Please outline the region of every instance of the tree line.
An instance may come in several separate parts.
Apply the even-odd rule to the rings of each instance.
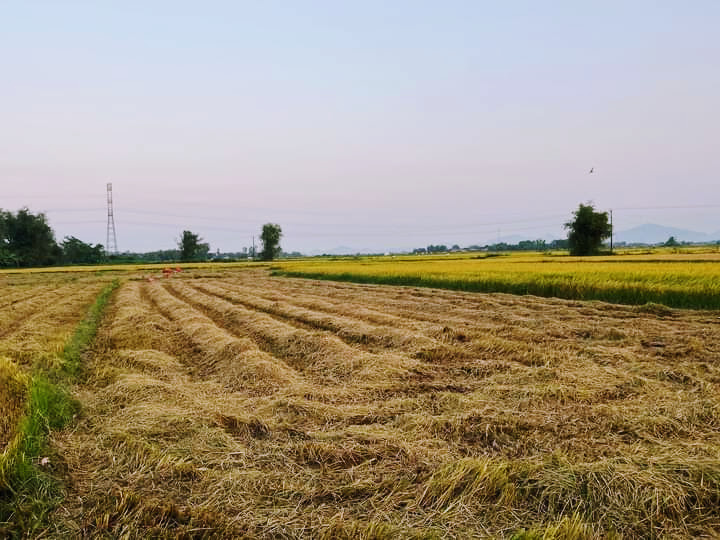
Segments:
[[[567,239],[558,239],[548,242],[543,239],[537,240],[523,240],[515,244],[503,242],[481,245],[471,245],[461,248],[457,243],[451,247],[443,244],[437,245],[430,245],[426,247],[413,249],[412,254],[424,254],[443,253],[465,251],[536,251],[559,250],[566,250],[570,247]]]
[[[210,246],[197,234],[187,230],[183,231],[177,244],[178,250],[165,250],[142,254],[107,255],[103,244],[88,244],[73,236],[66,236],[61,242],[57,242],[54,231],[50,226],[44,213],[33,214],[27,207],[14,212],[0,209],[0,267],[35,267],[80,264],[93,264],[131,260],[166,261],[172,260],[191,261],[208,260]],[[281,255],[280,240],[283,232],[279,224],[268,223],[263,226],[260,238],[262,249],[259,254],[260,260],[272,260]]]
[[[88,244],[73,236],[68,236],[58,243],[44,213],[33,214],[25,207],[14,213],[0,209],[0,267],[33,267],[63,264],[96,264],[117,258],[108,256],[101,244]],[[506,250],[510,249],[533,250],[568,248],[573,255],[592,255],[600,253],[604,241],[612,235],[612,229],[607,212],[597,212],[592,204],[580,204],[572,219],[563,225],[568,231],[568,239],[547,244],[543,241],[524,241],[515,246],[501,244],[485,247],[493,250]],[[154,252],[158,260],[178,259],[182,261],[208,260],[210,246],[196,233],[185,229],[177,242],[178,249]],[[250,257],[266,261],[273,260],[282,254],[280,243],[283,234],[280,225],[267,222],[262,228],[260,239],[262,248],[259,254],[252,253]],[[417,253],[434,253],[449,251],[446,245],[431,245],[414,251]],[[460,250],[459,246],[455,245],[450,250]]]
[[[99,244],[93,245],[85,243],[72,236],[65,237],[59,244],[56,240],[54,232],[47,222],[46,216],[42,213],[36,214],[31,213],[27,208],[23,208],[14,213],[9,211],[0,210],[0,267],[27,267],[50,266],[60,264],[92,264],[104,261],[105,254],[103,246]]]
[[[610,221],[608,212],[596,211],[592,203],[580,204],[577,210],[573,212],[573,219],[565,223],[564,227],[568,232],[568,239],[556,239],[549,243],[542,239],[521,241],[516,244],[510,244],[503,242],[481,246],[477,245],[468,246],[465,250],[470,251],[528,251],[569,250],[571,255],[580,256],[598,255],[602,253],[603,242],[612,236],[612,225]],[[449,249],[445,244],[439,245],[429,245],[423,248],[417,248],[412,251],[413,254],[427,254],[463,251],[456,243]],[[672,236],[667,245],[674,240]]]
[[[210,247],[198,234],[188,230],[184,230],[178,242],[178,251],[181,261],[207,260]],[[282,230],[279,224],[272,223],[268,223],[263,226],[260,236],[260,240],[262,248],[259,254],[259,260],[270,261],[278,257],[282,254],[282,250],[280,246],[280,240],[282,236]],[[255,258],[258,254],[251,252],[250,257]]]

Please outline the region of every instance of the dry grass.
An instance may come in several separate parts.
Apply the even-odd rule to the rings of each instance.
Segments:
[[[74,390],[84,409],[77,426],[53,436],[67,495],[46,534],[57,536],[332,538],[471,537],[557,538],[714,536],[720,533],[720,323],[716,313],[645,309],[547,299],[269,278],[264,273],[244,272],[207,278],[184,274],[161,283],[129,282],[121,288],[89,359],[88,381]]]
[[[19,274],[0,278],[0,297],[5,303],[0,313],[0,537],[36,536],[48,511],[60,494],[51,474],[59,460],[48,456],[47,435],[50,429],[58,429],[70,423],[77,409],[60,382],[71,359],[78,362],[84,339],[89,338],[90,324],[82,318],[104,284],[102,279],[72,277],[60,274],[51,277],[44,275]]]
[[[255,391],[261,393],[272,392],[291,383],[295,378],[295,371],[283,362],[261,351],[251,339],[239,338],[216,326],[212,320],[172,296],[159,283],[146,287],[146,294],[153,304],[170,320],[177,324],[178,330],[176,337],[184,342],[185,347],[192,347],[197,351],[200,361],[192,366],[194,375],[204,378],[210,376],[222,381],[231,389],[247,388],[251,385]]]
[[[69,279],[64,274],[50,277],[42,275],[22,274],[18,282],[0,289],[2,293],[8,292],[9,297],[17,297],[13,303],[0,310],[0,354],[13,359],[17,363],[27,367],[38,365],[45,368],[52,367],[56,364],[66,341],[85,312],[107,280],[95,278]],[[35,286],[29,281],[28,276],[35,278]],[[15,291],[19,286],[21,290],[19,294]]]
[[[93,278],[80,278],[59,274],[52,276],[25,274],[4,275],[0,281],[0,405],[2,409],[0,416],[0,452],[11,441],[17,429],[17,424],[26,408],[28,375],[32,367],[50,368],[56,366],[65,343],[88,306],[102,287],[104,281]]]
[[[24,411],[27,392],[27,379],[22,373],[15,363],[6,358],[0,357],[0,403],[3,412],[0,416],[0,457],[14,436],[16,431],[18,422]]]

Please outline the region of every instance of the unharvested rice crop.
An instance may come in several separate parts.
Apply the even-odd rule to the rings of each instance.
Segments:
[[[46,533],[57,536],[198,536],[284,538],[509,537],[550,538],[710,536],[720,534],[720,323],[717,313],[579,302],[556,299],[271,277],[262,271],[225,272],[208,277],[199,270],[156,281],[130,280],[119,289],[87,363],[87,378],[74,389],[84,408],[75,426],[53,435],[54,450],[64,463],[57,473],[66,487],[66,499],[50,518]]]
[[[600,300],[617,303],[637,305],[655,303],[677,308],[720,309],[720,255],[714,253],[682,256],[656,255],[652,258],[637,256],[620,256],[613,258],[588,258],[533,256],[469,257],[453,258],[444,256],[392,258],[388,257],[333,261],[321,260],[277,263],[274,268],[278,275],[383,284],[434,287],[465,291],[494,292],[585,300]]]

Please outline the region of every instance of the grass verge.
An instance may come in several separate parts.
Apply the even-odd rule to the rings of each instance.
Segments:
[[[3,364],[8,375],[6,379],[13,383],[13,394],[15,403],[19,396],[26,395],[24,415],[20,421],[16,431],[0,456],[0,537],[19,537],[31,535],[42,527],[48,513],[60,499],[62,495],[60,487],[52,476],[57,462],[54,456],[48,456],[47,438],[50,431],[60,429],[69,424],[79,410],[79,405],[70,395],[67,386],[81,372],[83,352],[91,345],[102,319],[103,313],[112,293],[120,283],[116,279],[102,290],[64,347],[60,369],[49,372],[38,371],[29,377],[19,372],[13,374],[9,360]]]
[[[62,369],[67,375],[76,376],[82,371],[82,354],[87,348],[93,340],[100,324],[106,307],[114,290],[119,286],[119,281],[115,280],[102,290],[89,310],[85,318],[80,322],[75,331],[64,347]]]

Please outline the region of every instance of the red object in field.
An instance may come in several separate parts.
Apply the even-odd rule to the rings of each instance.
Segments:
[[[175,272],[179,273],[183,271],[182,270],[180,267],[177,267],[175,270]]]

